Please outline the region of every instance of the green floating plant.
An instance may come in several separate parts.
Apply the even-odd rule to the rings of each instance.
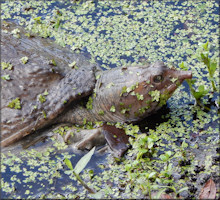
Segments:
[[[204,50],[205,51],[201,53],[201,58],[202,62],[206,65],[209,73],[209,80],[211,81],[213,89],[213,91],[217,91],[213,76],[214,76],[214,72],[215,73],[217,68],[217,64],[216,60],[213,60],[208,56],[209,52],[209,47],[208,43],[209,45],[208,40],[206,43],[202,45]]]
[[[2,81],[3,80],[7,80],[7,81],[11,79],[10,76],[11,75],[6,74],[8,75],[5,75],[1,76]]]
[[[214,73],[216,72],[217,66],[217,62],[208,56],[209,52],[208,42],[206,42],[206,43],[202,45],[203,49],[203,52],[200,52],[199,58],[207,67],[209,75],[209,79],[211,82],[213,90],[213,92],[217,91],[216,86],[214,80]],[[191,94],[192,94],[196,101],[197,106],[198,105],[201,105],[200,99],[206,95],[207,95],[209,91],[205,88],[205,85],[199,85],[197,89],[198,90],[195,90],[193,85],[195,84],[196,80],[194,79],[188,79],[186,80],[189,86]],[[184,62],[183,62],[178,66],[184,70],[188,70],[188,66],[187,68],[184,64]]]
[[[69,159],[65,158],[64,163],[65,161],[65,163],[72,172],[73,174],[80,183],[91,193],[95,193],[96,192],[92,189],[81,179],[79,175],[80,173],[86,166],[90,160],[93,154],[94,154],[95,148],[94,146],[93,149],[92,149],[79,160],[75,166],[74,170],[71,162]]]
[[[17,98],[15,99],[10,102],[9,101],[8,107],[15,109],[21,109],[21,105],[20,100],[21,99]]]

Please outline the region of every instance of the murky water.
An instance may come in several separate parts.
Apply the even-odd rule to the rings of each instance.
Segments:
[[[102,66],[102,68],[119,66],[139,61],[143,58],[149,61],[162,60],[170,64],[177,65],[185,60],[198,82],[206,84],[210,91],[211,87],[208,81],[206,69],[199,66],[199,62],[195,58],[191,59],[199,44],[207,41],[214,42],[211,47],[211,52],[214,57],[218,57],[218,45],[214,43],[219,39],[219,31],[217,27],[219,23],[219,7],[205,1],[199,1],[195,3],[188,1],[171,1],[155,3],[140,1],[136,3],[125,3],[121,5],[118,1],[114,4],[95,1],[92,3],[88,1],[78,5],[71,2],[53,1],[46,6],[41,7],[34,3],[30,6],[26,3],[4,1],[2,15],[5,19],[23,23],[22,19],[34,22],[33,18],[41,16],[43,20],[50,18],[56,19],[55,11],[60,11],[63,15],[58,36],[52,33],[50,37],[59,43],[78,50],[91,54],[92,58]],[[207,168],[213,168],[211,157],[217,155],[217,147],[219,138],[218,131],[218,109],[215,103],[219,95],[217,92],[202,99],[211,110],[209,111],[193,108],[194,100],[190,95],[188,86],[185,81],[183,85],[159,112],[138,123],[142,133],[153,130],[161,136],[166,147],[160,146],[160,154],[175,145],[174,151],[180,151],[176,149],[186,142],[189,146],[184,150],[192,152],[194,157],[191,161],[207,169],[206,174],[208,178],[215,172]],[[56,146],[51,150],[36,156],[36,152],[27,152],[18,156],[9,155],[1,158],[3,162],[1,175],[2,181],[2,198],[40,198],[60,194],[66,197],[70,194],[75,194],[74,198],[87,196],[86,192],[79,186],[74,177],[68,173],[68,168],[63,163],[63,159],[70,155],[71,163],[76,163],[85,152],[76,153],[70,148],[63,150],[62,147]],[[108,153],[95,154],[86,168],[91,173],[83,173],[83,178],[88,182],[93,182],[93,176],[105,177],[102,173],[114,167],[108,162]],[[24,4],[27,8],[34,7],[39,8],[39,12],[29,14],[24,12]],[[69,43],[68,38],[75,34],[79,35],[79,39]],[[45,142],[40,142],[30,148],[36,149],[40,146],[48,143],[49,139]],[[103,185],[96,187],[105,188],[112,181],[104,181]],[[198,181],[194,185],[201,188],[202,184]],[[109,195],[116,198],[120,191],[118,193]],[[75,13],[74,17],[68,13]],[[199,148],[193,148],[196,144]],[[166,137],[162,135],[165,131]],[[9,18],[8,13],[12,13]],[[83,44],[78,41],[83,40]],[[84,6],[82,10],[80,5]],[[100,165],[105,167],[98,167]]]

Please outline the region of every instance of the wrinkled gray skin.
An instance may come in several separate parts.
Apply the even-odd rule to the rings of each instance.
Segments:
[[[85,56],[71,53],[68,49],[60,47],[50,40],[37,37],[33,37],[29,38],[23,35],[25,31],[20,27],[13,24],[7,26],[3,25],[2,29],[10,31],[19,27],[21,38],[18,39],[8,33],[2,33],[1,48],[1,54],[2,62],[9,62],[13,64],[13,70],[2,70],[2,75],[9,74],[12,80],[7,81],[3,80],[2,85],[1,114],[2,118],[1,129],[1,145],[4,146],[11,144],[34,131],[56,123],[67,122],[78,124],[83,124],[83,119],[93,122],[97,121],[112,122],[130,122],[140,120],[154,112],[160,108],[182,82],[185,78],[191,78],[191,73],[179,71],[166,67],[161,61],[150,65],[136,66],[131,66],[96,72],[96,64],[91,64]],[[79,99],[90,95],[93,98],[92,109],[88,109],[80,104]],[[21,103],[21,109],[12,109],[7,106],[9,102],[19,96]],[[153,100],[149,92],[155,90],[160,91],[165,101],[161,102]],[[46,101],[41,103],[37,97],[47,89]],[[67,66],[75,60],[78,69],[71,69]],[[24,65],[19,59],[25,56],[28,56],[28,62]],[[49,63],[53,58],[58,66],[49,65]],[[125,86],[133,90],[124,93]],[[143,96],[138,100],[136,93]],[[100,74],[100,78],[96,81],[97,74]],[[114,112],[110,111],[112,107],[116,108]],[[174,83],[172,78],[177,78]],[[160,81],[157,76],[162,77]],[[46,113],[46,119],[44,114],[42,113]]]

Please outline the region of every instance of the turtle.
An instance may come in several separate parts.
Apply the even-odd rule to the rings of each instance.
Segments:
[[[161,60],[154,63],[139,64],[113,68],[109,70],[101,70],[98,64],[89,62],[89,55],[71,52],[68,47],[61,47],[52,40],[48,38],[43,38],[29,33],[23,27],[11,22],[2,22],[1,53],[2,79],[1,89],[2,93],[1,98],[1,146],[4,147],[12,144],[21,139],[26,135],[54,124],[67,122],[74,124],[82,125],[86,122],[92,122],[101,121],[105,124],[102,128],[105,137],[110,144],[113,139],[114,133],[118,133],[118,139],[116,143],[127,141],[125,134],[116,128],[110,126],[104,123],[129,123],[138,121],[152,114],[162,107],[171,96],[178,86],[186,79],[192,78],[192,73],[189,71],[183,71],[168,67]],[[123,148],[116,145],[116,149]],[[110,147],[115,148],[114,144]]]

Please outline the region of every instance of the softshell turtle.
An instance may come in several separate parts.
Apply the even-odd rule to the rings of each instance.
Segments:
[[[100,121],[107,122],[131,122],[140,120],[158,110],[172,94],[178,86],[182,83],[184,79],[191,78],[191,72],[183,71],[179,71],[173,68],[168,68],[164,63],[159,61],[153,64],[131,66],[127,66],[104,71],[97,71],[97,65],[90,63],[88,58],[80,54],[73,54],[66,48],[62,48],[50,40],[38,37],[33,37],[25,32],[23,28],[12,23],[2,23],[1,53],[2,63],[2,79],[1,120],[1,146],[7,146],[11,144],[34,131],[59,122],[68,122],[76,124],[83,124],[85,121],[90,122]],[[105,138],[110,138],[108,133]],[[110,128],[105,126],[105,130]],[[83,104],[79,102],[86,102]]]

